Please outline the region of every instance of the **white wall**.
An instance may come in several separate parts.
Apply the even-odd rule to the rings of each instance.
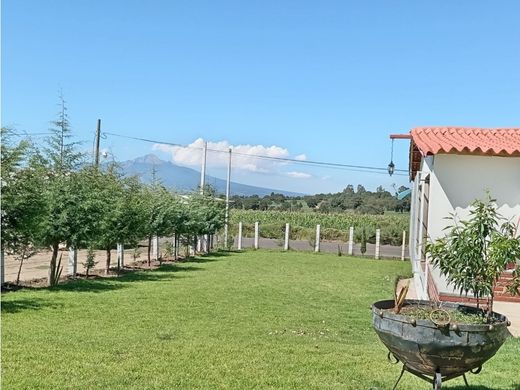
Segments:
[[[485,191],[489,190],[491,196],[497,200],[500,214],[516,224],[520,216],[520,157],[498,157],[444,154],[439,154],[425,162],[432,170],[430,177],[430,204],[429,211],[428,232],[430,239],[435,239],[444,235],[443,229],[451,223],[444,218],[454,212],[460,219],[466,219],[469,214],[469,206],[474,199],[479,198],[483,199],[486,195]],[[452,292],[453,290],[446,285],[438,270],[433,270],[432,275],[440,292]]]

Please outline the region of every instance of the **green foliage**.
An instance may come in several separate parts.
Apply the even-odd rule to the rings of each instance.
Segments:
[[[34,254],[40,227],[43,216],[42,210],[44,206],[39,184],[41,181],[36,171],[31,165],[31,158],[33,151],[32,145],[27,141],[23,139],[17,142],[13,141],[14,135],[12,129],[2,128],[1,157],[0,167],[1,171],[1,196],[2,200],[1,221],[1,237],[2,249],[8,254],[15,256],[20,262],[17,284],[23,262]]]
[[[174,245],[169,240],[162,245],[163,252],[165,257],[168,258],[172,259],[174,255]]]
[[[366,252],[367,250],[367,241],[366,228],[363,226],[361,229],[360,251],[363,256]]]
[[[251,237],[253,233],[253,225],[257,220],[261,225],[261,237],[278,239],[284,237],[285,223],[291,223],[291,239],[309,240],[313,237],[317,223],[321,225],[322,238],[326,240],[338,240],[347,241],[350,227],[354,227],[354,241],[359,243],[361,239],[361,227],[365,227],[366,238],[368,243],[375,243],[375,232],[377,228],[381,228],[381,244],[401,245],[403,230],[408,232],[409,214],[394,213],[382,215],[366,215],[350,213],[339,213],[325,214],[306,212],[241,210],[233,209],[230,214],[230,230],[235,236],[237,232],[237,226],[241,220],[244,224],[244,237]]]
[[[515,238],[515,230],[513,225],[509,222],[500,223],[503,219],[497,212],[495,201],[489,197],[486,201],[476,200],[472,203],[469,220],[458,221],[455,216],[450,217],[454,224],[448,227],[448,235],[426,246],[426,252],[430,256],[432,264],[440,270],[450,283],[462,293],[471,293],[479,300],[485,297],[489,297],[490,303],[488,310],[492,311],[494,294],[493,289],[502,272],[506,269],[507,264],[520,258],[520,238]]]
[[[398,200],[396,196],[385,190],[380,185],[375,192],[367,191],[363,186],[358,185],[356,192],[352,185],[348,185],[342,192],[331,194],[319,194],[303,196],[289,197],[282,194],[272,193],[261,198],[257,195],[249,196],[232,196],[232,207],[236,209],[248,210],[271,211],[312,211],[320,213],[341,213],[347,211],[365,214],[370,214],[381,215],[389,211],[400,212],[409,211],[410,207],[410,199],[406,198],[402,200]],[[400,187],[398,191],[404,191],[407,187]]]
[[[86,271],[86,275],[88,278],[90,270],[98,263],[95,260],[96,255],[94,250],[92,246],[89,246],[87,253],[86,260],[82,265],[83,265]]]

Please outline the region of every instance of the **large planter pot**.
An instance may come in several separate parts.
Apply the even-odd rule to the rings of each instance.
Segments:
[[[440,388],[441,379],[447,380],[462,375],[468,371],[479,371],[483,363],[494,356],[509,335],[507,328],[509,323],[506,317],[497,313],[491,313],[495,321],[491,324],[441,324],[428,320],[417,320],[402,314],[396,314],[388,309],[394,308],[394,300],[387,300],[374,303],[372,307],[374,329],[379,337],[394,357],[403,363],[403,369],[412,373],[424,379],[431,377],[435,388]],[[473,307],[452,303],[443,303],[441,307],[460,310],[469,313],[476,313],[480,310]],[[435,303],[428,301],[406,300],[404,306],[412,305],[417,306],[432,307]],[[434,384],[439,381],[438,387]]]

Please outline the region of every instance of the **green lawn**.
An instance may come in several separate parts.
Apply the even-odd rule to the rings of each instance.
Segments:
[[[386,362],[386,351],[371,328],[370,304],[375,300],[391,297],[394,275],[410,273],[409,263],[340,257],[333,255],[290,252],[249,251],[251,252],[214,255],[177,265],[165,265],[160,270],[130,274],[116,280],[80,281],[52,290],[26,290],[2,295],[2,384],[5,389],[29,388],[48,389],[132,388],[239,389],[266,388],[289,389],[390,389],[401,368]],[[477,389],[518,389],[520,385],[520,340],[510,340],[484,368],[480,376],[469,375],[470,383],[483,385]],[[430,389],[428,384],[406,373],[399,389]],[[447,388],[462,388],[462,380],[456,379]]]

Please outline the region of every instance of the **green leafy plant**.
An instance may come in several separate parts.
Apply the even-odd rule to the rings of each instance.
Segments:
[[[367,238],[366,229],[364,225],[361,230],[361,234],[360,251],[363,256],[366,253],[367,249]]]
[[[90,246],[87,251],[86,261],[82,264],[84,267],[86,271],[86,276],[88,279],[89,273],[89,272],[97,263],[95,260],[96,255],[92,246]]]
[[[488,299],[488,319],[493,309],[494,286],[509,263],[513,262],[520,257],[520,238],[516,238],[516,230],[511,222],[505,221],[498,213],[495,201],[489,197],[486,201],[476,200],[471,204],[470,219],[460,222],[453,214],[450,218],[454,224],[447,227],[448,233],[444,238],[439,239],[433,243],[427,243],[426,252],[430,257],[432,264],[440,270],[450,284],[465,294],[471,293],[477,300],[478,308],[482,299]]]
[[[166,258],[173,259],[174,253],[174,246],[172,242],[165,242],[162,246],[163,251],[165,259]]]

